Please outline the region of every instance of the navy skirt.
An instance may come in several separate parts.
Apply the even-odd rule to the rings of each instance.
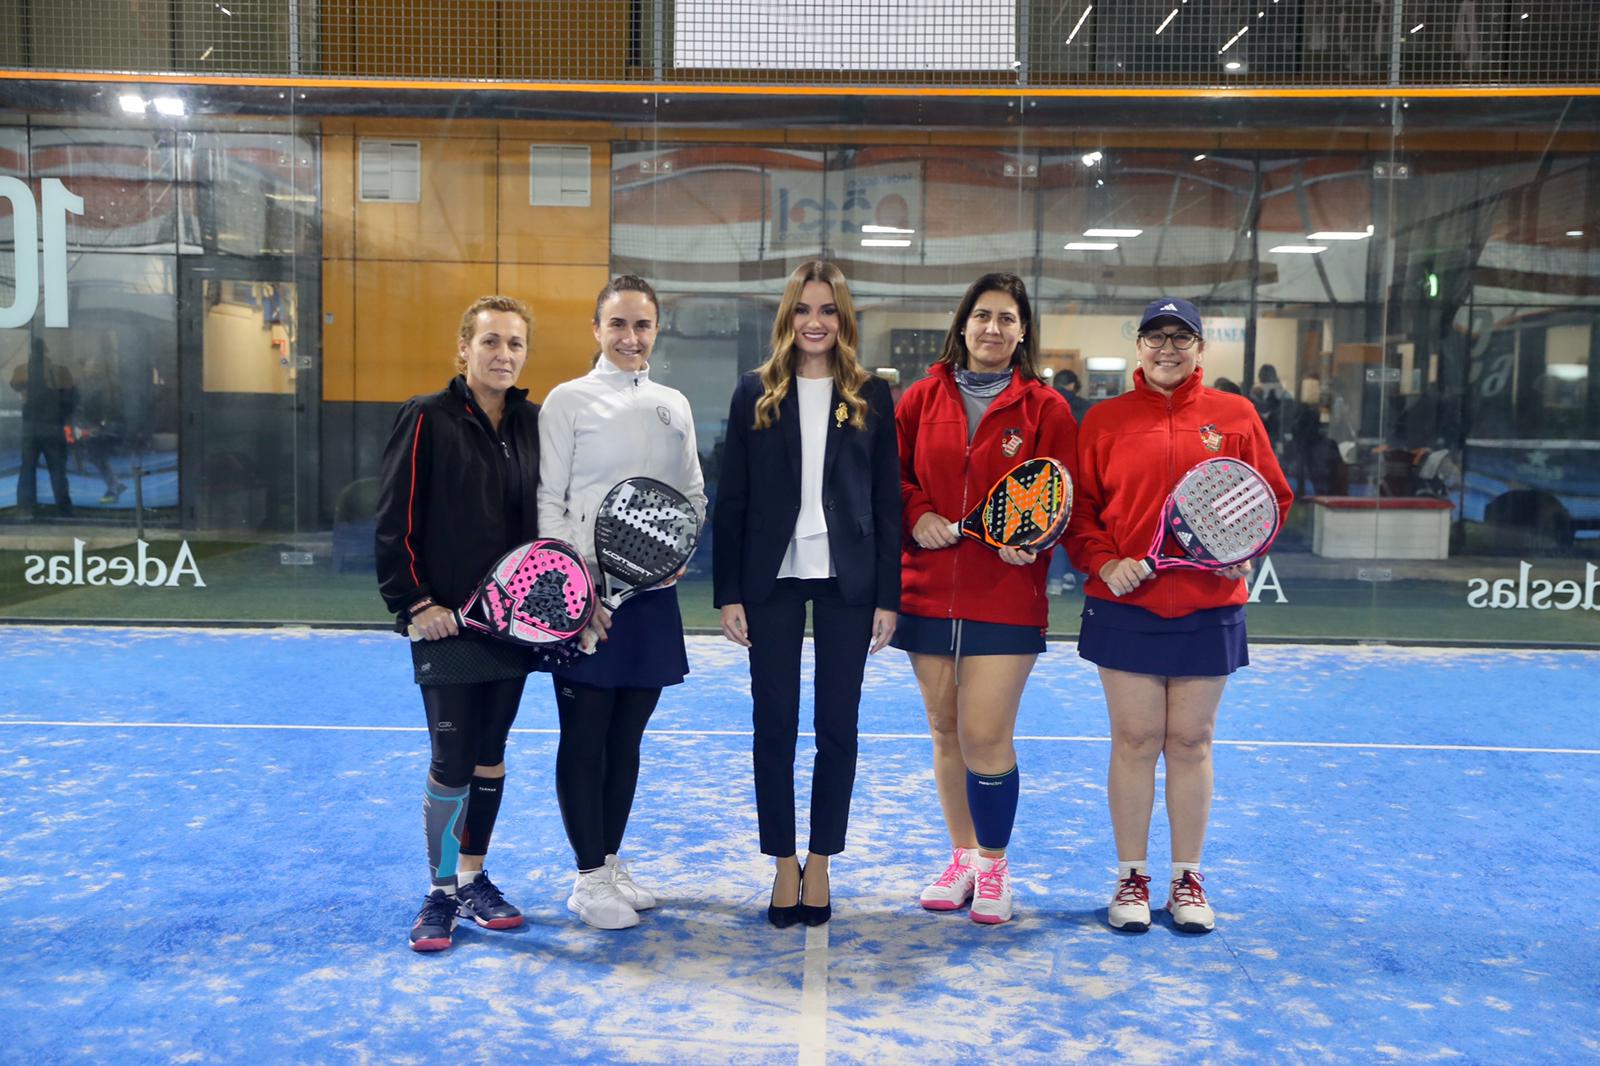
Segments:
[[[1078,644],[1079,656],[1097,665],[1121,671],[1168,677],[1224,677],[1249,663],[1244,605],[1238,605],[1202,610],[1170,620],[1138,606],[1088,597],[1085,601]]]
[[[641,593],[629,599],[613,615],[609,638],[601,643],[593,655],[586,655],[553,671],[555,677],[599,688],[659,688],[680,684],[689,672],[676,585],[667,588]]]
[[[944,618],[936,618],[900,613],[890,646],[912,653],[957,656],[1016,654],[1039,654],[1045,651],[1044,629],[1040,627]]]

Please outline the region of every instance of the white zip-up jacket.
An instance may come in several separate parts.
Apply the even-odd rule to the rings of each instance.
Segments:
[[[707,505],[691,410],[686,397],[675,389],[650,381],[648,365],[636,372],[622,371],[602,355],[594,369],[583,377],[564,382],[551,391],[539,411],[540,459],[538,506],[540,535],[568,541],[579,549],[592,566],[596,564],[593,531],[595,513],[611,488],[626,477],[651,476],[677,489],[692,502],[703,524]]]

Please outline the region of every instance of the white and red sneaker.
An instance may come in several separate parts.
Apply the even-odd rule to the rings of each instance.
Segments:
[[[1171,882],[1168,902],[1166,906],[1172,917],[1174,927],[1180,931],[1201,934],[1214,930],[1215,917],[1202,886],[1203,876],[1196,871],[1184,870],[1180,877]]]
[[[975,862],[978,856],[977,849],[958,848],[952,848],[952,857],[950,863],[936,880],[921,892],[920,905],[928,910],[941,911],[956,910],[965,905],[973,896],[976,878]]]
[[[972,921],[983,924],[1003,924],[1013,917],[1012,889],[1007,858],[1003,856],[989,858],[980,855],[976,868],[975,891],[969,915]]]
[[[1118,881],[1115,893],[1108,909],[1108,922],[1112,928],[1126,932],[1144,932],[1148,930],[1151,922],[1148,887],[1151,879],[1135,867],[1129,870],[1128,876]]]

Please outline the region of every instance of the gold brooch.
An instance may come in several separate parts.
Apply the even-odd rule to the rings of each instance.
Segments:
[[[836,428],[842,427],[849,415],[849,409],[846,403],[841,401],[838,405],[835,411],[836,423]]]

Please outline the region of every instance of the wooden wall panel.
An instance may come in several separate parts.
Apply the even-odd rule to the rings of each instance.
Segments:
[[[607,265],[610,253],[610,184],[611,154],[609,142],[596,143],[539,131],[507,131],[500,143],[499,190],[499,257],[502,262]],[[530,146],[536,143],[589,144],[591,151],[591,202],[589,207],[532,207],[529,202]]]
[[[323,398],[328,401],[348,402],[360,398],[356,392],[355,305],[355,263],[348,259],[330,259],[322,262],[322,299],[323,321],[321,326],[322,352]]]
[[[530,398],[539,403],[555,385],[588,372],[597,347],[592,330],[594,299],[608,279],[608,263],[587,266],[511,264],[499,268],[501,291],[528,302],[536,320],[531,354],[519,384],[530,391]]]
[[[453,373],[456,333],[462,311],[478,296],[497,292],[494,263],[436,263],[357,260],[354,265],[354,398],[363,401],[395,402],[443,387]]]
[[[355,202],[355,247],[357,259],[476,261],[493,261],[496,257],[497,174],[497,146],[494,138],[485,136],[461,138],[451,136],[410,138],[420,140],[422,165],[420,203]],[[359,142],[364,134],[358,130],[356,152],[359,166]]]

